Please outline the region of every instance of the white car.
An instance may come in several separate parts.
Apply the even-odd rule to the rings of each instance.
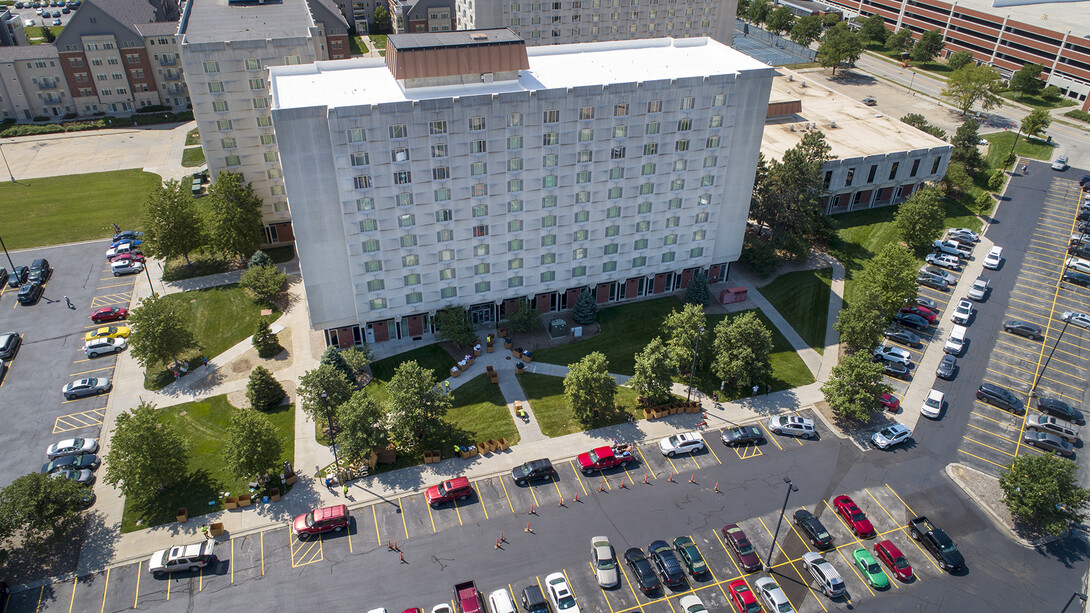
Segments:
[[[813,420],[795,415],[780,415],[771,417],[767,423],[767,428],[774,433],[778,435],[788,435],[806,438],[814,438],[817,434]]]
[[[596,536],[591,539],[592,555],[592,564],[595,571],[596,579],[601,587],[606,588],[617,586],[619,582],[619,571],[615,554],[610,542],[606,536]]]
[[[662,454],[671,458],[677,454],[690,453],[701,450],[705,447],[704,441],[698,432],[688,432],[670,436],[659,441],[659,447]]]
[[[126,339],[122,338],[97,338],[86,342],[84,346],[85,355],[89,358],[95,358],[101,355],[105,355],[122,351],[126,346]]]
[[[955,237],[959,237],[970,242],[980,242],[980,234],[968,228],[951,228],[946,230],[946,235],[951,238]]]
[[[951,316],[951,320],[955,323],[964,325],[967,324],[973,313],[973,303],[968,300],[960,300],[955,307]]]
[[[578,604],[563,573],[557,572],[547,576],[545,580],[546,586],[547,594],[556,612],[564,611],[568,613],[579,613]]]
[[[200,543],[183,546],[177,546],[155,552],[149,559],[148,569],[157,578],[163,577],[168,573],[187,570],[194,573],[215,562],[214,552],[215,540],[208,539]]]
[[[944,400],[944,394],[942,391],[931,389],[921,408],[921,414],[927,418],[937,419],[941,413]]]
[[[46,448],[46,455],[49,460],[53,460],[62,457],[85,454],[92,454],[97,452],[99,448],[97,439],[91,438],[76,438],[62,440]]]
[[[509,593],[506,589],[500,589],[492,592],[489,596],[489,608],[492,613],[517,613],[517,609],[513,600]]]
[[[842,577],[832,564],[823,558],[819,553],[811,551],[802,555],[803,565],[817,582],[822,592],[829,598],[836,598],[845,593],[846,588]]]
[[[905,426],[899,423],[895,423],[875,433],[872,437],[872,442],[878,449],[887,449],[895,445],[905,441],[911,436],[911,431]]]
[[[1002,247],[993,246],[983,261],[983,267],[993,270],[998,269],[1002,260]]]
[[[958,257],[964,257],[968,258],[971,254],[970,250],[959,243],[951,240],[937,240],[933,242],[933,251],[951,255]]]
[[[118,255],[135,252],[139,249],[130,243],[121,243],[113,247],[109,248],[106,252],[106,259],[110,259]]]
[[[449,604],[442,603],[434,606],[431,610],[431,613],[454,613],[453,610]],[[383,608],[383,613],[386,611]]]
[[[1085,274],[1090,274],[1090,260],[1072,257],[1065,262],[1065,266]]]
[[[873,354],[876,357],[889,362],[898,362],[907,366],[910,362],[911,358],[910,352],[902,348],[894,346],[879,346],[874,349]]]
[[[934,266],[928,266],[926,265],[920,268],[920,273],[930,274],[930,275],[941,278],[950,286],[956,285],[957,281],[957,277],[949,272],[943,270]]]
[[[795,613],[795,609],[791,605],[785,593],[775,580],[768,576],[765,576],[757,579],[754,583],[757,592],[766,604],[767,610],[776,613]]]
[[[681,598],[679,601],[682,613],[707,613],[707,609],[699,597],[693,595],[689,595]]]
[[[987,293],[990,287],[989,281],[982,277],[978,277],[973,283],[968,293],[969,298],[978,301],[982,301]]]
[[[932,253],[927,255],[925,259],[927,263],[933,264],[954,270],[958,270],[961,266],[961,262],[959,257],[953,255]]]
[[[1053,170],[1062,171],[1068,168],[1068,156],[1059,156],[1052,164],[1051,166]]]
[[[1062,319],[1066,322],[1084,328],[1090,329],[1090,316],[1084,313],[1067,311],[1062,314]]]

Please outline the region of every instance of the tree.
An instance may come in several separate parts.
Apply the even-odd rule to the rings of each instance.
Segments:
[[[342,372],[327,364],[322,364],[317,368],[306,372],[300,379],[296,392],[299,405],[314,422],[320,423],[328,418],[327,411],[331,412],[344,403],[351,397],[355,386],[351,384]]]
[[[1017,99],[1021,99],[1023,95],[1034,95],[1040,92],[1044,87],[1045,83],[1039,78],[1044,69],[1042,65],[1032,63],[1025,64],[1011,77],[1008,88],[1018,93]]]
[[[930,124],[922,114],[910,113],[901,118],[901,121],[942,140],[946,140],[947,135],[945,131],[937,127]]]
[[[748,12],[750,4],[750,0],[738,0],[736,7],[736,18],[740,19],[744,19]]]
[[[7,539],[15,536],[21,547],[40,553],[48,542],[61,542],[81,521],[80,511],[87,506],[87,502],[91,494],[89,488],[67,478],[54,478],[50,475],[35,472],[17,478],[0,491],[0,538]]]
[[[770,0],[752,0],[749,7],[748,16],[750,21],[758,25],[765,22],[772,10],[772,6]]]
[[[339,350],[330,344],[323,353],[320,359],[320,364],[331,366],[343,374],[351,382],[356,381],[356,373],[344,358]]]
[[[1085,508],[1090,499],[1090,490],[1081,487],[1077,474],[1077,463],[1052,455],[1027,453],[1015,456],[999,479],[999,484],[1004,493],[1003,501],[1014,517],[1053,535],[1059,535],[1075,524],[1081,523],[1087,516]]]
[[[642,400],[652,405],[659,405],[665,403],[671,398],[672,377],[675,369],[666,346],[660,337],[655,337],[635,358],[634,374],[628,383],[637,393]]]
[[[261,207],[263,202],[254,192],[250,183],[243,184],[242,175],[226,171],[221,171],[210,189],[205,210],[208,233],[208,242],[222,253],[242,259],[249,258],[256,250],[263,240]]]
[[[141,300],[140,305],[128,315],[128,324],[132,331],[128,341],[132,355],[145,368],[171,360],[176,361],[178,354],[197,345],[196,341],[187,326],[187,322],[179,311],[177,301],[154,294]]]
[[[274,266],[276,262],[262,250],[257,250],[250,258],[248,265],[249,268],[253,268],[261,266]]]
[[[859,32],[864,40],[879,44],[884,44],[890,33],[887,29],[884,18],[880,15],[874,14],[862,20]]]
[[[915,42],[910,29],[906,27],[890,33],[886,39],[886,47],[892,51],[904,53],[910,50]]]
[[[835,77],[836,69],[843,63],[854,64],[862,53],[863,49],[862,41],[859,34],[840,23],[825,32],[817,51],[817,58],[821,67],[832,68],[832,73]]]
[[[820,17],[814,15],[810,15],[796,20],[791,28],[789,36],[791,40],[804,47],[808,47],[814,42],[819,40],[823,32],[823,28]]]
[[[529,300],[523,298],[518,299],[514,308],[508,310],[507,315],[508,324],[513,331],[520,332],[526,332],[541,328],[542,324],[540,317],[540,312],[530,304]]]
[[[923,33],[918,41],[913,47],[911,53],[912,60],[921,63],[930,61],[940,54],[945,46],[943,34],[941,30],[932,30]]]
[[[953,70],[957,70],[970,63],[973,61],[973,57],[971,53],[966,51],[957,51],[951,55],[947,60],[948,67]]]
[[[750,311],[720,321],[715,327],[713,371],[723,381],[728,381],[737,388],[746,389],[769,382],[772,374],[771,353],[773,339],[771,332],[754,312]]]
[[[770,12],[767,18],[766,29],[774,33],[781,33],[790,31],[795,19],[794,15],[789,7],[781,5]]]
[[[964,165],[961,162],[951,161],[948,166],[943,182],[945,186],[945,196],[952,199],[958,199],[963,194],[968,191],[969,187],[973,184],[973,180],[969,175]]]
[[[564,380],[565,396],[575,418],[585,425],[592,425],[603,410],[611,410],[615,408],[616,380],[608,373],[608,361],[603,353],[593,352],[583,357],[579,362],[568,365],[569,371]]]
[[[1036,137],[1042,134],[1044,130],[1048,128],[1051,123],[1051,116],[1047,110],[1038,108],[1033,110],[1023,118],[1020,125],[1022,134],[1024,134],[1028,137]]]
[[[791,249],[795,255],[809,255],[811,243],[830,234],[830,223],[822,205],[823,166],[830,157],[830,148],[821,131],[815,131],[805,135],[798,145],[784,152],[781,160],[774,159],[763,168],[759,157],[750,214],[762,228],[767,224],[769,237],[775,245]]]
[[[258,366],[250,373],[247,385],[247,398],[252,408],[259,411],[269,411],[281,405],[286,395],[284,388],[276,379],[269,370],[262,366]]]
[[[858,296],[844,308],[840,312],[834,326],[841,336],[841,341],[852,351],[864,350],[868,351],[876,345],[882,337],[882,333],[886,328],[889,316],[881,310],[881,295],[870,287],[861,292],[857,292]]]
[[[879,401],[880,395],[892,390],[883,382],[883,368],[881,364],[872,361],[870,352],[862,351],[845,356],[832,370],[829,379],[822,385],[821,390],[831,409],[842,417],[856,421],[866,421],[873,413],[880,412],[883,408]]]
[[[918,292],[915,281],[917,276],[917,259],[903,246],[896,243],[888,243],[873,256],[856,275],[856,286],[875,292],[877,296],[877,308],[884,317],[890,318],[908,301],[915,298]],[[924,189],[937,191],[933,186]]]
[[[270,358],[280,353],[283,349],[276,334],[272,333],[270,322],[268,318],[262,317],[257,321],[255,333],[251,338],[251,343],[257,350],[259,358]]]
[[[283,447],[275,427],[266,414],[250,409],[238,409],[231,418],[226,430],[226,438],[222,458],[228,471],[237,478],[246,479],[265,476],[276,471],[281,460]]]
[[[1059,87],[1052,85],[1047,85],[1041,92],[1041,96],[1046,99],[1055,101],[1059,99],[1063,95],[1063,91]]]
[[[247,269],[242,275],[238,283],[255,294],[259,299],[267,301],[279,293],[283,288],[287,278],[286,274],[280,271],[274,266],[258,266]]]
[[[971,63],[953,72],[947,79],[947,86],[940,94],[964,114],[968,112],[978,101],[984,110],[989,110],[1003,105],[998,93],[1001,88],[1001,76],[994,68]]]
[[[386,34],[392,32],[392,25],[390,13],[384,3],[377,3],[373,15],[374,20],[371,34]]]
[[[969,119],[959,126],[951,140],[951,162],[956,162],[962,164],[968,172],[974,172],[982,167],[983,161],[978,145],[980,138],[978,131],[979,123],[973,119]]]
[[[157,186],[147,197],[142,223],[144,230],[142,249],[149,255],[160,259],[167,260],[180,256],[184,257],[187,265],[191,264],[189,254],[203,245],[205,239],[202,228],[202,220],[195,201],[188,186],[184,186],[176,180],[170,180]]]
[[[476,342],[478,337],[470,315],[466,309],[455,305],[450,305],[438,311],[435,320],[436,328],[441,337],[452,342],[458,347],[469,346]]]
[[[998,192],[1002,187],[1006,179],[1006,175],[1003,169],[998,169],[988,178],[988,189],[993,192]]]
[[[423,368],[415,361],[410,360],[400,364],[387,385],[388,400],[386,408],[385,425],[391,439],[402,448],[407,448],[431,437],[446,427],[442,417],[452,406],[452,396],[444,393],[436,382],[434,372]]]
[[[683,301],[687,304],[703,305],[707,304],[709,297],[709,290],[706,273],[701,269],[695,272],[686,291]]]
[[[589,290],[583,289],[578,296],[572,311],[572,317],[575,322],[581,325],[589,325],[596,322],[597,312],[598,308],[593,296]]]
[[[358,390],[349,400],[337,409],[337,422],[340,428],[335,437],[335,442],[342,457],[351,460],[359,460],[365,458],[372,451],[385,448],[390,441],[383,422],[385,415],[381,405],[364,390]]]
[[[41,28],[42,34],[43,39],[45,44],[53,44],[56,40],[56,36],[53,32],[51,28],[43,25]]]
[[[161,421],[154,405],[142,401],[134,410],[120,414],[116,419],[109,450],[105,457],[104,482],[119,488],[130,499],[138,501],[150,500],[162,490],[168,488],[184,479],[189,471],[189,442],[171,421]]]
[[[365,344],[363,347],[352,347],[340,352],[342,358],[350,367],[356,377],[364,373],[374,357]]]
[[[945,224],[945,209],[938,188],[932,185],[918,190],[899,206],[893,220],[902,240],[918,253],[922,253],[930,248],[934,240],[939,239]]]
[[[706,318],[701,305],[686,304],[679,310],[673,310],[663,321],[662,330],[669,355],[675,367],[680,372],[689,373],[694,359],[695,344],[698,336],[702,335],[706,327]]]

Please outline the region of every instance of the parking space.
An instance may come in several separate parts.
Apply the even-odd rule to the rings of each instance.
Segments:
[[[25,25],[29,21],[33,21],[31,28],[43,26],[54,26],[53,19],[60,19],[60,26],[66,26],[79,8],[71,8],[65,13],[65,7],[53,2],[42,3],[42,15],[38,14],[33,4],[24,2],[22,8],[15,8],[13,4],[7,7],[13,14],[18,15]],[[28,36],[36,36],[35,32],[28,32]],[[52,14],[56,12],[56,17]]]

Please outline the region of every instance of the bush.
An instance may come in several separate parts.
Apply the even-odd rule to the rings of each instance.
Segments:
[[[35,116],[32,121],[39,122],[47,122],[51,120],[52,119],[48,116]]]
[[[572,317],[575,322],[582,325],[589,325],[596,322],[597,312],[597,305],[591,292],[587,289],[583,289],[578,296],[573,308]]]
[[[967,191],[972,184],[972,179],[961,162],[950,162],[944,180],[946,184],[948,196],[955,199]]]
[[[268,369],[258,366],[251,372],[247,386],[247,396],[252,408],[261,411],[266,411],[274,409],[282,403],[286,394],[284,389]]]
[[[270,358],[280,353],[283,349],[276,335],[271,331],[269,320],[265,318],[262,318],[257,321],[256,331],[251,340],[254,347],[257,349],[259,357],[264,358]]]
[[[998,169],[989,177],[988,184],[988,189],[993,192],[998,192],[1002,187],[1005,181],[1005,173],[1003,169]]]
[[[152,105],[137,109],[135,112],[140,113],[165,112],[170,110],[170,108],[164,105]]]
[[[1065,113],[1065,116],[1082,121],[1086,122],[1090,122],[1090,112],[1083,111],[1079,110],[1073,110]]]
[[[771,243],[763,239],[747,233],[744,240],[742,252],[740,258],[747,265],[760,277],[768,277],[778,268],[779,260]]]
[[[978,214],[985,215],[990,213],[994,205],[995,201],[992,195],[987,192],[981,192],[974,201],[974,205]]]
[[[254,268],[262,266],[272,266],[274,263],[271,257],[270,257],[264,252],[258,249],[251,257],[249,261],[249,268]]]

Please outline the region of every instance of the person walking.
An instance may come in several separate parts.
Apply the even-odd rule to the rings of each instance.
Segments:
[[[754,397],[755,396],[758,394],[759,390],[759,385],[757,385],[755,384],[752,389],[752,393]]]
[[[68,296],[64,296],[67,308],[72,309],[74,309],[74,306]]]

